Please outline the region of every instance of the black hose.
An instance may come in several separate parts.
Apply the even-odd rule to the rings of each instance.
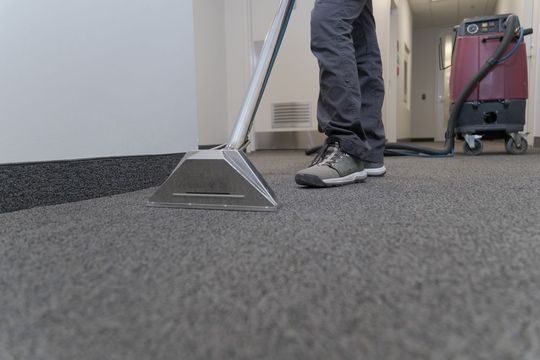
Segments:
[[[500,45],[491,57],[482,67],[479,71],[467,84],[459,96],[452,109],[445,137],[445,143],[444,148],[439,150],[430,148],[398,143],[386,144],[385,155],[390,156],[444,156],[453,155],[455,144],[455,125],[466,101],[474,89],[489,73],[498,63],[514,40],[516,36],[516,31],[521,27],[519,17],[515,15],[510,15],[506,21],[506,31]]]

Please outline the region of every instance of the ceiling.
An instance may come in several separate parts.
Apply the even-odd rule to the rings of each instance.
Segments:
[[[493,14],[498,0],[409,0],[412,10],[414,18],[414,28],[442,27],[458,25],[465,18],[476,16]]]

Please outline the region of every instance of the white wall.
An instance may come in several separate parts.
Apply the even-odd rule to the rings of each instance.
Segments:
[[[0,163],[181,152],[196,148],[197,134],[193,39],[192,2],[171,0],[79,0],[19,0],[0,2],[0,133]]]
[[[524,15],[525,8],[523,7],[526,5],[524,0],[499,0],[496,7],[496,14],[514,13],[521,17]]]
[[[193,2],[194,14],[195,44],[195,53],[197,68],[197,97],[199,145],[214,145],[221,144],[227,141],[229,131],[227,107],[227,80],[225,18],[225,0],[197,0]]]
[[[530,86],[529,116],[528,123],[531,124],[531,130],[536,144],[540,139],[540,105],[537,100],[540,95],[540,63],[539,65],[540,57],[540,4],[536,3],[533,3],[533,26],[535,32],[531,39],[531,44],[533,45],[530,50],[532,58],[531,59],[531,64],[530,75],[533,80]]]
[[[496,9],[497,14],[514,13],[518,15],[523,26],[528,27],[534,27],[535,34],[526,38],[528,46],[529,64],[529,96],[526,131],[531,133],[529,142],[532,142],[534,137],[540,137],[540,107],[537,100],[540,95],[540,64],[537,62],[540,57],[540,38],[539,34],[540,28],[540,5],[537,1],[529,0],[499,0]]]
[[[291,19],[286,36],[255,119],[254,130],[259,131],[266,131],[271,130],[271,103],[278,101],[294,101],[298,99],[309,99],[315,102],[318,92],[318,68],[309,48],[309,16],[313,1],[298,2]],[[250,82],[253,68],[254,42],[264,40],[279,4],[278,0],[227,0],[225,4],[227,69],[227,88],[229,131],[233,128],[245,96],[245,92]],[[313,113],[314,124],[315,129],[315,112]],[[252,133],[250,139],[255,139]]]
[[[225,0],[225,7],[226,44],[227,90],[227,106],[228,131],[232,130],[238,116],[251,76],[251,59],[250,46],[251,38],[250,13],[249,0]]]
[[[395,75],[396,59],[389,59],[390,33],[390,0],[373,1],[374,13],[377,29],[377,33],[379,45],[383,62],[383,76],[385,85],[386,93],[382,114],[385,127],[386,138],[391,142],[395,142],[397,139],[397,120],[395,114],[395,108],[393,112],[391,107],[396,108],[396,103],[395,105],[396,98],[393,103],[389,92],[391,81],[395,81]]]
[[[279,55],[268,83],[266,91],[255,120],[255,131],[273,131],[271,121],[273,103],[310,102],[312,110],[312,127],[296,129],[292,128],[283,128],[276,131],[317,130],[316,112],[319,89],[319,70],[315,57],[311,54],[310,43],[310,27],[311,11],[314,5],[314,0],[304,0],[297,3],[290,20],[286,34]],[[260,42],[264,40],[279,5],[279,0],[267,0],[263,2],[259,0],[252,0],[252,27],[251,38],[252,42]]]
[[[399,19],[399,39],[400,45],[399,49],[400,71],[400,75],[398,81],[397,123],[397,135],[398,139],[407,139],[411,138],[411,115],[410,104],[408,107],[405,102],[404,89],[405,85],[404,80],[405,68],[405,61],[407,58],[405,50],[405,45],[409,48],[411,56],[408,60],[409,70],[409,99],[411,96],[410,85],[412,80],[415,75],[413,71],[411,58],[413,53],[413,19],[411,9],[408,0],[397,0]]]

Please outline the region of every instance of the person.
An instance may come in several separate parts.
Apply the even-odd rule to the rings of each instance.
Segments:
[[[382,75],[382,62],[376,32],[372,0],[316,0],[311,16],[311,48],[320,66],[320,90],[317,112],[319,130],[327,135],[325,144],[309,168],[300,171],[294,176],[297,184],[310,187],[327,187],[362,182],[369,176],[383,176],[386,172],[384,161],[385,134],[382,119],[382,108],[385,90]]]

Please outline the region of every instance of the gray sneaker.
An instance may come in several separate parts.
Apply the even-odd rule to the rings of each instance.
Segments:
[[[368,176],[371,177],[381,177],[385,176],[387,170],[384,164],[384,163],[364,161],[364,166]]]
[[[330,145],[326,145],[315,159],[310,167],[300,171],[296,174],[295,179],[297,184],[310,187],[328,187],[345,185],[364,181],[368,175],[364,167],[363,161],[340,150],[338,143]]]

